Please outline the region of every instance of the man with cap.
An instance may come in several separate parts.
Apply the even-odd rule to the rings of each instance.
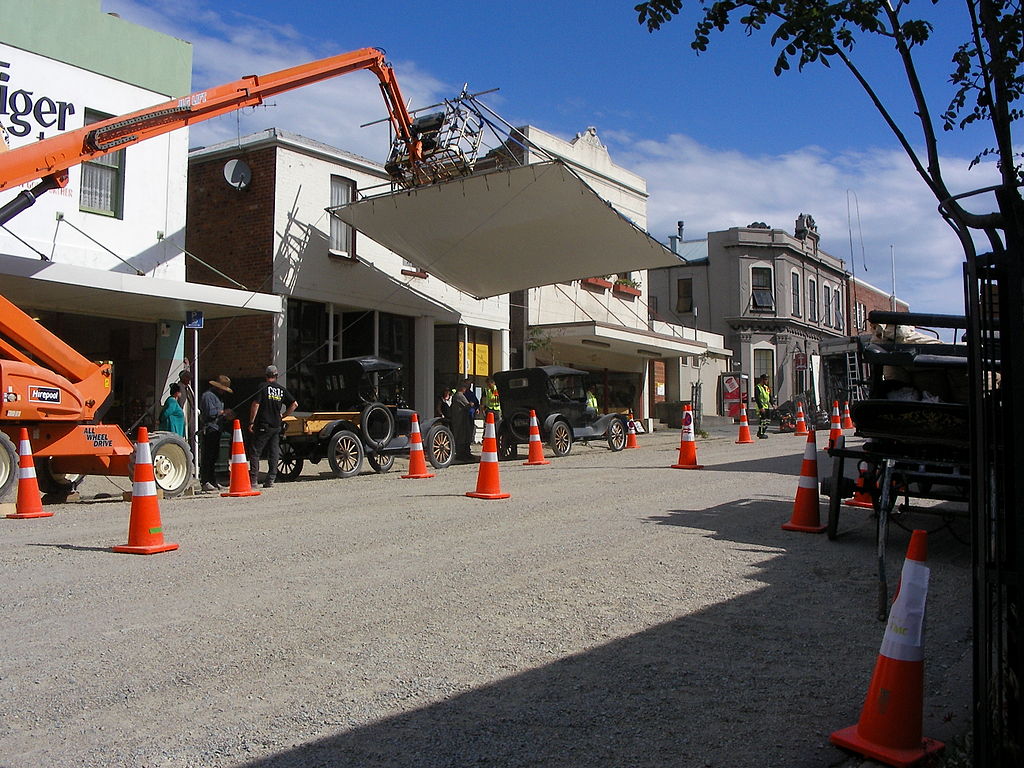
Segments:
[[[203,491],[215,491],[223,488],[217,483],[215,465],[219,455],[221,434],[227,422],[234,418],[233,412],[226,408],[221,396],[232,393],[230,378],[223,374],[208,382],[209,386],[201,395],[199,403],[200,457],[200,482]]]
[[[249,445],[250,453],[249,460],[250,466],[251,484],[255,486],[257,482],[259,461],[264,451],[269,447],[268,456],[268,470],[262,487],[268,488],[273,486],[276,478],[280,454],[280,437],[282,426],[282,416],[290,415],[298,405],[295,398],[283,387],[277,383],[278,369],[275,365],[268,365],[265,371],[266,380],[261,386],[253,400],[250,410],[249,427],[250,438]]]

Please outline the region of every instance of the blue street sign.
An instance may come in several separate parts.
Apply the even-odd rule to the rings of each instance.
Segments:
[[[186,318],[185,327],[188,329],[202,329],[204,322],[204,316],[202,311],[186,311]]]

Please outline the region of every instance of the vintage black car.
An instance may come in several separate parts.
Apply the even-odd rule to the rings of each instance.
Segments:
[[[364,458],[377,473],[385,473],[393,467],[396,455],[408,453],[413,410],[407,407],[398,374],[402,365],[378,357],[364,356],[333,361],[316,366],[317,380],[316,411],[286,418],[283,432],[279,477],[288,481],[298,477],[306,460],[316,463],[326,458],[333,474],[340,478],[352,477],[361,471]],[[431,416],[419,422],[425,458],[436,468],[444,468],[452,464],[454,440],[448,420]]]
[[[611,451],[621,451],[626,445],[628,422],[626,416],[619,413],[601,414],[586,406],[587,372],[560,366],[542,366],[497,372],[493,375],[499,394],[502,418],[497,426],[498,453],[500,459],[512,459],[518,455],[518,445],[529,443],[530,410],[535,410],[542,440],[549,444],[556,457],[569,455],[574,442],[605,438]]]

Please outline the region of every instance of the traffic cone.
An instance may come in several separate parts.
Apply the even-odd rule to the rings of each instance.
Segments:
[[[637,435],[632,412],[629,413],[627,432],[627,437],[625,449],[638,448],[640,447],[638,441]]]
[[[535,410],[531,409],[530,414],[529,441],[529,448],[528,459],[523,465],[544,465],[551,463],[544,458],[543,447],[540,434],[539,426],[536,415]]]
[[[413,412],[411,416],[412,421],[410,435],[409,458],[409,467],[408,474],[402,475],[402,479],[422,479],[436,477],[433,473],[428,472],[426,465],[417,413]]]
[[[797,413],[794,434],[798,436],[806,436],[808,432],[804,413],[802,408],[802,404],[798,403],[797,406]]]
[[[221,494],[222,497],[232,497],[255,496],[260,495],[259,491],[253,490],[250,479],[250,469],[246,454],[239,420],[235,419],[233,423],[233,432],[230,465],[230,475],[229,490]]]
[[[816,441],[815,430],[811,429],[808,434],[793,510],[790,521],[781,526],[784,530],[815,533],[822,533],[827,527],[820,524]]]
[[[871,495],[867,490],[867,471],[862,465],[859,469],[859,475],[854,485],[856,490],[851,498],[842,502],[844,506],[863,508],[873,508],[873,503]]]
[[[36,518],[53,516],[53,512],[43,510],[29,437],[27,428],[21,428],[19,438],[19,445],[18,486],[15,513],[6,515],[7,518],[15,519]]]
[[[923,638],[926,600],[930,570],[927,566],[927,533],[916,529],[912,534],[901,576],[900,585],[893,603],[866,698],[857,724],[832,733],[828,740],[833,744],[898,768],[911,765],[944,749],[942,742],[922,736],[923,704]]]
[[[834,448],[838,437],[842,436],[842,429],[839,410],[838,401],[834,401],[831,417],[828,449]]]
[[[692,410],[690,404],[685,404],[682,419],[680,446],[677,463],[670,468],[681,469],[703,469],[704,465],[697,464],[696,450],[693,423]]]
[[[114,552],[136,554],[151,554],[179,549],[179,544],[165,542],[161,523],[155,478],[148,437],[148,428],[139,427],[135,450],[135,458],[128,538],[127,544],[110,547]]]
[[[746,409],[741,409],[738,438],[735,442],[738,444],[744,444],[753,443],[754,441],[751,436],[749,425],[746,413]]]
[[[485,427],[478,474],[478,480],[475,492],[466,492],[466,496],[485,499],[502,499],[511,497],[509,493],[501,493],[497,453],[497,441],[495,436],[494,413],[489,411],[486,416]]]
[[[844,401],[841,424],[843,430],[855,430],[855,425],[852,419],[848,401]]]

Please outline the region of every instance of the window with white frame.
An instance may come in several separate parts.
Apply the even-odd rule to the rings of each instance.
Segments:
[[[80,210],[88,212],[123,218],[125,149],[82,162],[80,201]],[[104,120],[111,116],[87,109],[85,113],[85,121],[86,125]]]
[[[774,351],[770,349],[753,349],[753,380],[756,381],[762,374],[766,374],[769,379],[769,386],[774,386]]]
[[[791,273],[791,295],[792,307],[791,312],[793,316],[800,317],[801,313],[800,297],[801,295],[801,278],[798,272],[795,271]]]
[[[751,267],[751,299],[750,306],[752,312],[774,312],[775,306],[773,283],[773,270],[769,267]]]
[[[333,214],[330,218],[330,235],[329,250],[331,255],[354,259],[356,255],[355,250],[355,233],[352,227]],[[331,174],[330,203],[331,207],[350,203],[355,199],[356,185],[354,181],[341,176]]]
[[[823,315],[822,319],[825,326],[832,326],[832,288],[826,284],[823,287]]]
[[[818,316],[817,287],[816,280],[809,278],[807,295],[808,307],[808,320],[812,322],[818,322]]]
[[[834,327],[839,330],[845,330],[845,324],[844,313],[841,301],[841,292],[839,288],[834,289],[834,310],[835,320]]]
[[[867,309],[865,304],[860,302],[855,302],[855,318],[856,330],[861,331],[866,330],[866,319]]]

